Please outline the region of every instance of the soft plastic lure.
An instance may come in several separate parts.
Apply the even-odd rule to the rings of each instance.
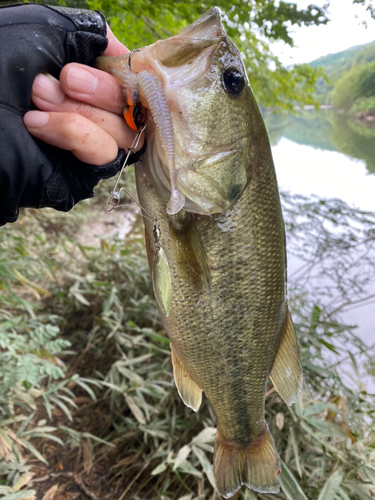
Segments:
[[[155,123],[155,126],[163,148],[166,154],[168,166],[171,194],[170,200],[167,205],[167,214],[172,215],[178,213],[183,207],[185,203],[185,196],[178,191],[176,181],[175,158],[175,154],[174,131],[172,119],[168,104],[161,84],[155,75],[146,71],[142,71],[136,75],[138,83],[146,99]]]

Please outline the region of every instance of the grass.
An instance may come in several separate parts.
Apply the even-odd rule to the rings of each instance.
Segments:
[[[212,466],[215,419],[206,399],[197,414],[183,405],[173,384],[168,340],[161,328],[152,293],[140,221],[125,239],[112,237],[82,237],[84,226],[93,221],[108,221],[113,217],[102,212],[112,183],[111,179],[101,187],[95,199],[83,203],[67,215],[50,210],[24,211],[18,223],[4,227],[0,232],[0,283],[1,295],[0,360],[1,366],[0,417],[0,493],[8,500],[41,498],[54,489],[72,499],[196,500],[214,499]],[[266,399],[266,417],[283,461],[282,490],[279,495],[261,495],[242,489],[236,498],[247,499],[286,498],[291,500],[368,499],[375,494],[375,436],[374,397],[361,385],[362,363],[373,367],[372,354],[355,334],[355,329],[340,322],[340,311],[359,298],[364,301],[366,285],[372,278],[372,253],[375,243],[374,216],[353,210],[340,202],[298,199],[287,196],[283,200],[286,217],[289,250],[305,261],[307,281],[295,278],[291,283],[291,306],[300,342],[306,385],[300,401],[292,407],[286,407],[270,384]],[[329,290],[310,290],[317,267],[330,281]],[[348,358],[350,377],[344,374],[340,364],[334,365],[338,353],[340,359]],[[358,263],[357,248],[363,248],[363,259]],[[360,272],[366,265],[366,277]],[[353,275],[358,289],[353,288]]]

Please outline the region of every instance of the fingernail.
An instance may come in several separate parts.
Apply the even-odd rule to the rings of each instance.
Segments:
[[[69,68],[66,77],[66,82],[69,90],[82,94],[86,94],[90,95],[94,93],[99,83],[98,79],[92,74],[88,71],[73,66]]]
[[[39,74],[35,79],[33,85],[32,91],[35,96],[53,104],[60,104],[63,102],[65,95],[60,86],[59,82],[54,78],[50,75],[44,74]]]
[[[37,111],[28,111],[24,116],[24,123],[27,128],[39,128],[44,126],[48,123],[49,117],[49,113],[45,112]]]

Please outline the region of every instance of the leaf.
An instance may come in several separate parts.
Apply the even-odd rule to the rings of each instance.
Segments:
[[[304,368],[306,368],[316,373],[322,377],[324,378],[328,378],[327,371],[326,369],[312,363],[308,361],[305,361],[304,364]]]
[[[49,434],[47,434],[35,432],[29,437],[37,437],[45,439],[48,439],[56,442],[63,446],[64,444],[64,443],[59,437]]]
[[[35,416],[35,412],[32,412],[27,419],[22,422],[17,431],[16,435],[19,436],[23,435],[25,430],[31,421],[34,417]]]
[[[335,347],[335,346],[321,338],[318,338],[318,342],[322,344],[326,347],[331,351],[338,355],[339,355],[339,353]]]
[[[371,500],[372,498],[369,492],[370,488],[371,490],[371,485],[366,485],[362,483],[354,483],[353,481],[347,484],[347,485],[355,496],[357,500],[357,498],[361,500]]]
[[[36,492],[33,490],[27,490],[29,491],[24,491],[11,494],[6,496],[1,499],[4,500],[19,500],[23,499],[32,500],[33,496],[35,499]]]
[[[126,360],[122,361],[121,360],[121,365],[125,367],[126,366],[132,366],[136,364],[142,364],[146,361],[153,357],[152,353],[150,353],[134,358],[130,358]]]
[[[43,497],[42,500],[54,500],[55,494],[58,490],[59,486],[57,483],[50,488],[48,490]]]
[[[359,371],[356,359],[350,351],[348,351],[348,353],[352,362],[353,367],[357,376],[360,377]]]
[[[7,445],[8,450],[12,449],[12,441],[7,432],[3,430],[0,429],[0,436],[3,440],[6,447]]]
[[[189,474],[190,474],[198,478],[202,478],[203,476],[202,472],[197,469],[187,460],[186,460],[180,465],[179,470],[180,471]]]
[[[77,301],[86,306],[91,306],[91,303],[80,293],[74,290],[73,295],[77,300]]]
[[[164,462],[160,464],[151,472],[151,475],[157,475],[163,472],[167,469],[167,466]]]
[[[146,420],[144,415],[142,411],[136,403],[134,399],[129,395],[125,394],[125,398],[126,402],[127,403],[130,410],[136,419],[140,424],[146,424]]]
[[[36,293],[36,297],[40,300],[40,296],[38,295],[39,293],[43,295],[50,296],[50,292],[44,288],[36,284],[29,280],[18,271],[17,269],[13,269],[13,271],[16,276],[18,280],[26,286],[30,288]]]
[[[33,435],[36,431],[39,435],[39,433],[47,433],[54,432],[58,429],[56,427],[46,426],[39,426],[35,428],[27,431],[22,432],[21,433],[19,428],[19,432],[18,430],[17,435],[22,437],[29,436]]]
[[[365,466],[364,469],[364,471],[368,478],[375,487],[375,470],[372,468]]]
[[[45,408],[47,412],[47,414],[50,420],[52,420],[52,410],[51,405],[47,396],[45,395],[43,395],[43,397]]]
[[[341,496],[342,500],[350,500],[350,499],[348,495],[345,490],[341,487],[339,489],[339,495]]]
[[[216,487],[214,477],[213,468],[211,463],[202,449],[198,447],[193,445],[192,449],[194,453],[198,459],[211,485],[215,490]]]
[[[311,417],[311,416],[316,414],[320,414],[326,410],[327,409],[331,409],[336,412],[338,411],[337,407],[329,403],[313,403],[305,409],[303,413],[303,417]]]
[[[193,438],[192,443],[193,444],[199,445],[209,443],[214,443],[216,435],[216,428],[212,427],[208,427],[204,429],[198,434],[198,435]]]
[[[56,397],[50,397],[50,400],[58,406],[60,407],[60,408],[65,414],[72,423],[73,419],[73,418],[69,409],[63,402]]]
[[[299,453],[298,447],[298,443],[295,430],[293,427],[290,427],[290,432],[292,445],[295,459],[296,463],[296,468],[301,479],[302,477],[302,469],[301,469]]]
[[[77,378],[74,381],[77,385],[84,389],[95,402],[96,400],[96,396],[93,390],[84,382],[81,379]]]
[[[329,477],[320,493],[318,500],[323,500],[334,499],[339,490],[341,484],[344,476],[343,470],[338,469]]]
[[[32,479],[33,475],[31,474],[22,474],[12,488],[14,492],[16,492],[20,490],[22,488]]]
[[[190,454],[191,450],[190,446],[186,445],[179,450],[179,451],[174,462],[173,471],[175,471],[180,465],[188,456]]]
[[[282,489],[288,500],[309,500],[301,488],[293,474],[282,460],[280,460],[282,468],[279,478],[280,478],[280,482]]]
[[[343,429],[337,425],[330,422],[320,420],[316,418],[305,418],[304,420],[309,424],[328,436],[329,437],[338,437],[342,439],[346,439],[347,435]]]
[[[48,463],[47,461],[35,447],[28,441],[24,439],[20,439],[19,441],[21,442],[23,446],[29,450],[36,458],[45,464],[48,465]]]
[[[343,461],[345,463],[350,466],[351,464],[344,458],[339,453],[337,449],[332,446],[326,441],[323,440],[322,437],[317,434],[303,421],[301,421],[300,426],[318,442],[328,450],[336,457]]]
[[[83,432],[82,435],[83,438],[93,439],[94,440],[105,445],[115,448],[116,446],[116,445],[98,437],[92,434],[87,432]]]

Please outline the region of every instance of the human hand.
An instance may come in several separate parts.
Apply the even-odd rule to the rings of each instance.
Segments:
[[[120,82],[109,74],[85,65],[73,63],[63,66],[59,81],[50,75],[40,74],[35,79],[32,90],[32,101],[40,111],[29,111],[24,117],[24,123],[31,134],[48,143],[59,148],[71,151],[78,159],[86,163],[99,166],[112,162],[117,156],[119,148],[129,149],[136,134],[127,126],[122,114],[124,106],[124,100]],[[129,53],[128,49],[118,41],[107,25],[108,46],[103,55],[108,56],[115,56]],[[139,143],[138,150],[142,147],[142,142]]]
[[[56,8],[32,4],[20,4],[0,8],[0,73],[2,77],[0,93],[0,225],[17,220],[19,207],[52,207],[58,210],[68,211],[80,200],[93,196],[93,189],[100,179],[114,176],[121,167],[126,152],[116,145],[126,146],[119,137],[125,126],[120,115],[121,90],[118,84],[108,75],[101,74],[96,91],[85,97],[77,95],[77,88],[61,95],[63,99],[54,111],[42,107],[43,111],[33,111],[34,117],[47,113],[48,125],[30,128],[34,136],[30,135],[23,122],[23,116],[27,113],[26,124],[30,118],[33,107],[32,97],[36,101],[41,79],[33,85],[36,75],[50,73],[56,80],[64,67],[61,80],[67,83],[68,69],[75,67],[72,63],[83,64],[88,72],[97,71],[88,67],[106,50],[108,43],[105,18],[98,12],[64,8]],[[109,45],[109,55],[117,55],[127,50],[116,41]],[[93,146],[95,159],[92,164],[89,151]],[[101,97],[97,91],[104,89],[107,98]],[[38,98],[45,101],[48,93],[43,93]],[[43,135],[51,144],[42,141]],[[51,80],[53,87],[56,83]],[[82,88],[78,89],[82,95]]]

